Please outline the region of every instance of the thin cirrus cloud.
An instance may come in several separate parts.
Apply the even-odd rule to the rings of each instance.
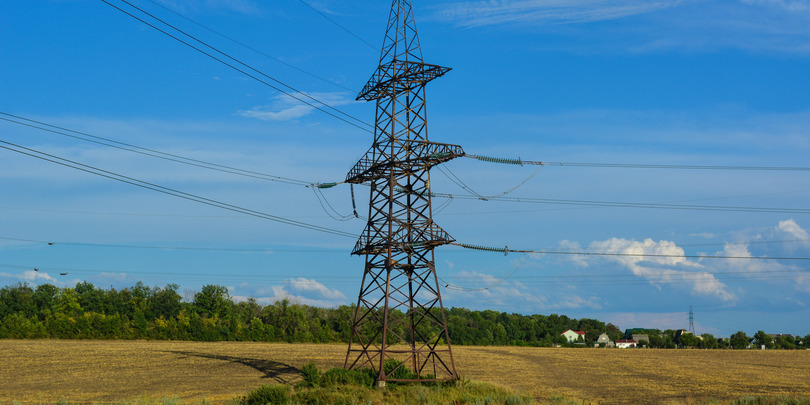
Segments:
[[[535,23],[539,22],[556,23],[580,23],[610,20],[659,10],[680,5],[683,0],[663,0],[657,1],[641,0],[501,0],[495,1],[454,2],[436,7],[436,18],[455,22],[458,26],[469,27],[515,23]]]
[[[308,115],[315,110],[315,106],[325,108],[324,105],[334,107],[356,103],[344,92],[334,92],[330,93],[309,93],[305,95],[296,92],[295,97],[284,94],[274,96],[270,104],[257,106],[249,110],[238,111],[237,115],[250,118],[254,118],[267,121],[285,121],[298,119]],[[320,100],[322,104],[311,100],[313,99]],[[306,104],[299,100],[305,100],[311,104]]]
[[[158,0],[158,2],[170,8],[184,12],[197,12],[206,9],[219,9],[230,10],[245,14],[256,14],[260,13],[260,8],[250,0]]]

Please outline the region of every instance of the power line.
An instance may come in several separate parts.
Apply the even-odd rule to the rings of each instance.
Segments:
[[[86,247],[116,248],[158,250],[173,251],[199,251],[222,252],[255,253],[273,253],[277,252],[294,253],[316,253],[335,252],[335,249],[314,249],[308,248],[304,249],[274,248],[237,248],[203,247],[173,246],[143,245],[119,244],[88,243],[84,242],[46,241],[0,236],[2,240],[39,244],[47,246],[63,246]]]
[[[472,250],[500,253],[506,255],[509,253],[526,253],[551,255],[590,256],[627,257],[658,258],[683,258],[706,259],[729,259],[752,260],[795,260],[799,261],[810,260],[810,257],[792,257],[746,256],[712,255],[705,254],[697,255],[675,254],[630,253],[569,251],[545,250],[511,249],[507,246],[500,248],[459,243],[450,243],[450,245]]]
[[[35,120],[11,114],[0,112],[1,115],[27,121],[23,122],[7,118],[0,117],[1,120],[36,129],[105,146],[153,157],[174,162],[247,177],[309,187],[315,183],[269,174],[247,170],[191,158],[117,141],[83,132],[77,131]],[[44,128],[30,123],[32,123],[49,127]]]
[[[431,196],[434,197],[469,200],[500,201],[522,203],[602,207],[658,209],[737,212],[768,213],[810,214],[810,209],[794,208],[766,207],[728,206],[699,205],[679,204],[647,203],[587,200],[555,199],[520,197],[497,196],[489,197],[477,195],[470,195],[443,193],[433,193],[432,191]]]
[[[270,55],[224,34],[198,22],[153,0],[147,0],[151,3],[166,10],[167,11],[221,37],[232,42],[281,64],[296,70],[309,76],[324,82],[341,88],[350,91],[354,91],[354,89],[349,88],[333,81],[314,74]]]
[[[253,72],[274,82],[292,91],[293,93],[284,90],[208,52],[192,44],[121,8],[111,3],[107,0],[99,0],[106,4],[191,48],[259,82],[296,100],[368,133],[373,133],[373,125],[340,110],[296,89],[289,85],[260,71],[245,63],[223,52],[201,40],[189,34],[125,0],[120,1],[189,38]],[[313,102],[320,104],[321,106],[311,103]],[[312,102],[305,100],[305,98],[311,100]]]
[[[40,273],[55,272],[62,276],[69,276],[78,274],[119,277],[123,275],[128,278],[143,277],[157,279],[172,279],[209,281],[212,276],[229,280],[267,282],[281,282],[287,284],[310,284],[306,281],[295,281],[301,274],[242,274],[229,272],[225,273],[218,272],[201,274],[195,273],[179,272],[175,270],[150,272],[151,271],[128,270],[108,269],[104,270],[68,267],[34,266],[0,263],[0,268],[7,268],[21,270],[33,270]],[[347,276],[327,275],[318,278],[322,280],[333,280],[329,283],[354,284],[355,277]]]
[[[503,164],[518,165],[558,166],[565,167],[623,168],[640,169],[668,169],[691,170],[718,170],[741,171],[810,171],[810,167],[770,166],[716,165],[691,165],[669,164],[646,164],[624,163],[570,162],[535,161],[510,158],[501,158],[467,154],[464,157],[486,162]]]
[[[379,48],[376,47],[354,33],[325,14],[315,8],[304,0],[298,0],[305,5],[330,22],[349,34],[365,44],[376,52]]]
[[[161,186],[87,165],[8,142],[0,140],[1,148],[85,172],[154,191],[211,206],[239,213],[286,224],[306,229],[347,237],[356,238],[357,235],[347,232],[324,227],[245,208],[173,189]]]

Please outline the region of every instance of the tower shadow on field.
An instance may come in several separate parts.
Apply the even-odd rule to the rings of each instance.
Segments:
[[[168,351],[166,352],[178,355],[182,358],[196,357],[230,362],[244,365],[252,368],[264,374],[262,379],[272,379],[280,383],[289,383],[283,376],[289,374],[300,374],[301,370],[288,364],[264,359],[250,358],[233,356],[219,355],[207,353],[199,353],[187,351]]]

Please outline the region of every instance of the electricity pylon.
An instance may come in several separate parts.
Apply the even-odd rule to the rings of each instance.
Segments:
[[[426,121],[425,84],[447,73],[450,68],[424,63],[414,21],[410,0],[393,0],[378,68],[356,99],[376,102],[374,141],[371,147],[349,173],[345,182],[356,184],[368,183],[370,187],[368,223],[352,253],[366,256],[365,268],[352,326],[352,335],[345,362],[345,368],[373,368],[379,385],[384,387],[385,381],[425,381],[448,380],[457,378],[434,261],[434,248],[455,241],[432,220],[429,170],[433,166],[463,155],[463,149],[457,145],[428,142]],[[415,376],[402,375],[402,366],[406,366],[415,372]]]

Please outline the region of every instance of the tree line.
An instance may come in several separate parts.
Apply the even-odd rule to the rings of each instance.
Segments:
[[[748,336],[744,331],[739,331],[728,337],[717,337],[707,333],[696,335],[680,330],[670,330],[648,329],[644,330],[635,330],[636,333],[647,334],[648,340],[640,340],[638,343],[640,347],[659,348],[686,348],[709,349],[747,349],[751,348],[782,349],[790,350],[797,349],[810,349],[810,334],[805,336],[784,334],[775,336],[770,335],[761,330],[757,332],[752,336]]]
[[[61,288],[48,283],[33,287],[24,283],[0,288],[0,338],[119,339],[151,339],[158,340],[347,343],[351,337],[354,306],[343,305],[335,308],[323,308],[293,303],[288,300],[282,300],[263,306],[252,298],[235,303],[225,286],[206,285],[189,300],[183,300],[175,283],[161,287],[149,287],[140,282],[131,287],[103,289],[85,281],[72,287]],[[567,345],[567,341],[559,334],[568,329],[585,331],[585,342],[594,342],[601,333],[607,333],[613,341],[624,335],[617,326],[592,319],[575,319],[562,315],[522,315],[488,310],[474,311],[462,308],[450,308],[445,311],[451,343],[458,345],[505,345],[538,346]],[[655,339],[667,331],[657,334],[650,330],[648,346],[669,347],[666,338],[661,344]],[[435,325],[423,323],[417,325],[423,336],[432,336]],[[395,320],[408,315],[399,311],[391,311]],[[404,330],[389,335],[407,336]],[[407,322],[392,322],[404,328]]]

